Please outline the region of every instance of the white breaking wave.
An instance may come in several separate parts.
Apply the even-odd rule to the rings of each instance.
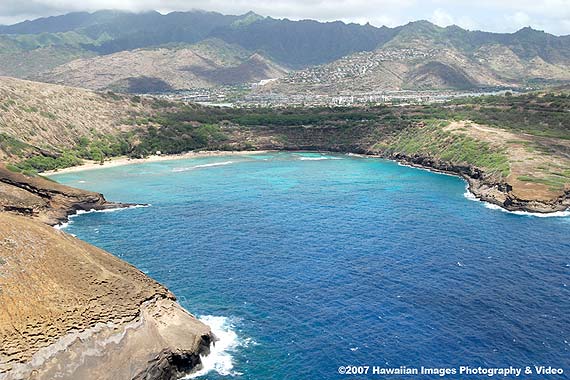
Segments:
[[[232,161],[224,161],[226,162],[213,163],[207,164],[197,165],[193,168],[200,168],[211,167],[229,165],[235,163]]]
[[[92,210],[94,209],[87,211],[79,210],[76,215],[78,215],[90,213],[108,213],[121,211],[131,209],[142,208],[146,208],[152,206],[151,204],[135,204],[137,205],[133,205],[126,207],[115,208],[100,210]]]
[[[478,202],[482,202],[486,208],[494,210],[498,210],[507,213],[518,215],[527,216],[531,216],[543,218],[554,217],[570,217],[570,209],[565,211],[554,212],[545,214],[543,213],[537,213],[521,211],[510,211],[499,206],[479,199],[471,192],[470,192],[467,184],[464,195],[467,199]],[[398,166],[408,167],[416,169],[423,170],[434,173],[439,174],[455,177],[460,177],[454,174],[437,171],[427,168],[410,165],[402,162],[397,162]]]
[[[203,376],[213,371],[222,376],[237,376],[242,374],[234,370],[234,365],[232,356],[232,352],[239,347],[243,345],[234,329],[235,328],[228,317],[205,315],[198,319],[209,326],[218,340],[212,346],[209,355],[201,357],[202,365],[202,369],[187,376],[183,379],[191,379]]]
[[[55,229],[58,230],[63,230],[69,226],[69,222],[65,222],[54,226]]]
[[[346,156],[352,157],[365,158],[374,158],[374,156],[370,156],[362,154],[352,153],[346,153]]]
[[[474,201],[483,203],[484,206],[489,209],[501,211],[506,213],[518,215],[523,216],[530,216],[542,218],[555,217],[570,217],[570,210],[564,211],[554,212],[545,214],[543,213],[537,213],[522,211],[510,211],[497,205],[479,199],[473,194],[469,190],[467,186],[464,195],[466,199]]]
[[[300,157],[299,160],[306,161],[312,161],[329,160],[341,160],[344,158],[336,157],[322,156],[320,157]]]
[[[398,161],[395,161],[399,167],[400,166],[415,169],[426,171],[434,174],[438,174],[452,177],[461,178],[459,175],[442,171],[436,169],[432,169],[427,167],[422,166],[418,166]]]
[[[468,200],[475,201],[479,201],[479,200],[469,189],[467,185],[464,195]]]
[[[229,165],[234,163],[234,161],[224,161],[226,162],[221,162],[206,164],[197,165],[190,167],[176,168],[171,171],[175,172],[182,172],[200,168],[214,167],[218,166],[222,166]]]
[[[486,202],[483,202],[486,208],[487,208],[517,215],[526,216],[530,216],[542,218],[557,217],[570,217],[570,211],[562,211],[547,213],[548,214],[542,213],[537,213],[521,211],[510,211],[503,208],[497,205]]]
[[[139,204],[137,205],[133,205],[126,207],[121,207],[101,210],[97,210],[93,209],[89,210],[77,210],[75,214],[68,216],[68,221],[55,226],[53,227],[58,230],[62,230],[68,227],[72,223],[72,219],[78,216],[86,214],[95,213],[105,213],[116,212],[130,209],[139,208],[144,208],[152,206],[149,204],[145,205]]]

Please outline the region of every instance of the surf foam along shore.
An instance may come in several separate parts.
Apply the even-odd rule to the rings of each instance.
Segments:
[[[409,156],[397,153],[386,156],[371,154],[372,157],[382,158],[394,161],[401,165],[459,177],[464,179],[468,185],[468,189],[477,199],[496,206],[508,212],[519,213],[523,215],[531,214],[538,216],[565,216],[570,209],[570,192],[566,191],[562,196],[552,199],[542,199],[538,197],[522,197],[515,192],[510,184],[496,179],[486,174],[482,169],[469,165],[457,165],[428,157],[420,156]]]
[[[185,377],[184,379],[189,379],[200,378],[207,375],[212,372],[216,372],[219,376],[239,376],[241,373],[234,370],[234,361],[232,355],[238,348],[245,345],[245,341],[238,336],[235,326],[231,317],[205,315],[200,317],[199,320],[211,327],[213,333],[216,338],[215,342],[212,346],[208,355],[201,358],[202,362],[202,368],[196,372]]]
[[[537,213],[522,211],[510,211],[499,206],[498,205],[481,200],[474,195],[469,189],[469,187],[467,184],[464,196],[469,200],[482,203],[485,207],[492,210],[496,210],[514,215],[535,217],[544,218],[554,217],[558,218],[565,217],[570,217],[570,210],[565,211],[561,211],[549,213]]]
[[[68,227],[72,223],[72,219],[82,215],[94,213],[106,213],[122,211],[131,209],[142,208],[147,208],[153,206],[150,204],[135,204],[122,207],[112,208],[100,210],[93,209],[89,210],[79,210],[72,214],[67,217],[67,221],[61,223],[54,226],[53,227],[58,230],[63,230]]]
[[[570,210],[545,213],[522,211],[512,211],[493,203],[478,198],[471,190],[469,181],[462,176],[458,174],[450,172],[434,169],[428,167],[415,165],[404,162],[397,161],[398,165],[411,168],[449,176],[462,178],[466,182],[466,186],[464,194],[464,197],[469,200],[482,203],[486,208],[503,212],[515,215],[537,217],[543,218],[554,217],[570,217]]]
[[[411,168],[454,177],[459,177],[465,180],[466,184],[464,195],[466,199],[482,203],[488,209],[496,210],[515,215],[537,217],[543,218],[554,217],[570,217],[570,210],[545,213],[521,211],[512,211],[498,205],[478,198],[470,189],[470,185],[468,180],[457,174],[440,170],[434,169],[428,167],[409,164],[405,162],[397,161],[397,165]],[[367,157],[365,156],[357,156],[360,157]]]
[[[186,167],[176,168],[172,169],[172,172],[183,172],[192,170],[197,169],[214,167],[230,165],[236,163],[233,161],[226,161],[222,162],[217,162],[205,164],[200,164],[192,166]]]
[[[34,177],[12,172],[0,164],[0,211],[4,211],[35,218],[44,223],[54,226],[68,221],[68,217],[80,211],[116,209],[135,206],[131,204],[109,202],[99,193],[72,188],[38,176]]]

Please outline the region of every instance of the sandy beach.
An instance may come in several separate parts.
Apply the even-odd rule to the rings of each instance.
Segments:
[[[106,160],[103,165],[96,161],[84,160],[82,165],[62,169],[47,171],[40,174],[47,175],[71,173],[105,168],[109,168],[127,165],[141,164],[145,163],[195,158],[208,157],[217,157],[243,155],[262,154],[270,151],[196,151],[182,154],[168,155],[152,155],[146,158],[139,159],[126,157],[127,156],[113,158]]]

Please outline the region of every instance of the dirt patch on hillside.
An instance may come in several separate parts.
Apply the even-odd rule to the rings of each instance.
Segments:
[[[508,158],[510,167],[510,173],[506,180],[512,188],[512,192],[518,199],[548,201],[560,198],[566,191],[570,190],[570,141],[551,138],[540,137],[512,132],[466,121],[452,123],[444,129],[450,132],[465,134],[478,140],[488,142],[491,146],[504,151]]]

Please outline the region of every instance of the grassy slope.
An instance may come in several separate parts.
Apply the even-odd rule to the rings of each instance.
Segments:
[[[471,165],[483,169],[489,174],[499,178],[509,177],[510,171],[508,156],[503,148],[493,147],[486,141],[470,136],[467,129],[450,131],[445,128],[450,124],[446,121],[430,121],[425,125],[409,128],[393,137],[375,145],[373,149],[386,153],[399,153],[411,156],[416,155],[429,156],[446,162]]]
[[[73,32],[68,32],[64,33],[53,33],[14,35],[0,35],[0,75],[13,76],[23,78],[28,77],[32,77],[40,73],[71,61],[78,58],[91,57],[95,54],[81,47],[85,44],[91,44],[99,42],[79,33]]]
[[[478,123],[509,130],[515,132],[521,132],[533,135],[563,139],[570,139],[569,111],[570,107],[570,92],[562,91],[555,91],[520,95],[516,96],[493,96],[459,100],[444,107],[450,117],[456,120],[472,120]]]

